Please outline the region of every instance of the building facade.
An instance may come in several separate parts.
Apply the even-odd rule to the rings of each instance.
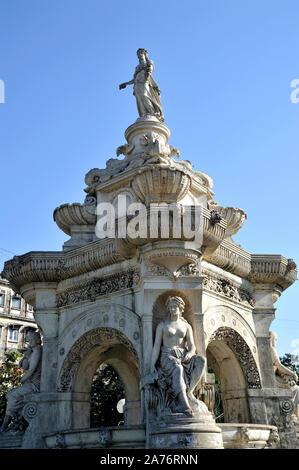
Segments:
[[[15,293],[11,288],[8,281],[0,276],[0,361],[1,361],[5,352],[16,350],[23,351],[28,332],[37,330],[37,326],[34,319],[33,311],[33,307],[25,302],[20,295]]]

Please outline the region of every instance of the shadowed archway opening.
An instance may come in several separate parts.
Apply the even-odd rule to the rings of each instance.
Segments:
[[[91,428],[103,426],[116,426],[123,425],[125,417],[123,412],[121,413],[120,401],[125,399],[125,388],[116,370],[110,365],[103,362],[96,372],[93,378],[90,393],[90,426]]]
[[[58,391],[65,392],[71,392],[71,425],[73,429],[90,427],[90,393],[94,377],[101,365],[106,364],[112,367],[115,371],[124,388],[126,400],[126,412],[124,418],[124,425],[133,425],[141,423],[141,415],[140,392],[139,386],[140,378],[139,366],[137,354],[131,343],[125,335],[118,330],[108,327],[102,327],[89,331],[79,338],[72,347],[66,357],[61,369],[58,381]]]
[[[246,423],[251,423],[251,418],[249,410],[247,390],[250,388],[260,388],[261,385],[259,373],[253,356],[247,344],[241,336],[234,329],[221,327],[213,333],[207,348],[207,359],[208,365],[214,372],[220,383],[220,390],[223,409],[223,422]]]

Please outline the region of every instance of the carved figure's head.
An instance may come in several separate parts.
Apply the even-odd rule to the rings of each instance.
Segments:
[[[270,342],[271,346],[275,347],[278,336],[274,331],[270,331],[269,334],[270,338]]]
[[[148,60],[148,53],[146,49],[140,48],[137,51],[137,55],[139,60],[141,59]]]
[[[181,316],[183,312],[185,307],[185,303],[183,299],[181,297],[177,296],[169,296],[167,299],[165,304],[168,311],[170,317],[176,316],[180,317]]]
[[[41,345],[41,340],[40,333],[38,332],[31,332],[29,336],[29,343],[31,347],[34,347],[38,345]]]

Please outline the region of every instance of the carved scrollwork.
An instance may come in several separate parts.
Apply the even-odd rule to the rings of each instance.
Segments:
[[[76,303],[87,300],[93,300],[100,296],[110,294],[110,293],[125,289],[132,288],[137,285],[140,279],[140,272],[132,270],[126,272],[118,273],[112,276],[106,278],[94,280],[84,285],[77,288],[71,289],[57,295],[56,302],[57,307],[60,307]]]
[[[294,411],[294,405],[292,401],[293,400],[284,400],[280,402],[280,409],[282,413],[289,414],[291,415]]]
[[[218,279],[211,276],[206,276],[203,282],[204,288],[209,290],[225,296],[232,300],[242,303],[248,304],[250,307],[254,307],[255,302],[251,295],[245,290],[240,288],[233,285],[228,281],[223,279]]]
[[[175,275],[175,277],[181,277],[198,276],[200,273],[200,269],[197,263],[192,262],[184,265],[178,269],[175,273],[171,273],[166,267],[160,266],[159,265],[148,262],[146,264],[147,274],[153,276],[164,276],[169,277]]]
[[[56,436],[55,441],[55,448],[59,449],[63,449],[66,448],[65,438],[64,434],[60,433],[59,432]]]
[[[30,421],[32,419],[37,415],[38,411],[38,406],[36,402],[29,402],[27,403],[26,403],[23,409],[22,414],[26,421]]]
[[[255,360],[248,346],[241,336],[234,330],[230,328],[222,327],[213,333],[210,339],[210,342],[215,340],[218,341],[224,341],[235,354],[239,362],[244,374],[248,388],[255,389],[261,388],[261,382],[260,377]]]

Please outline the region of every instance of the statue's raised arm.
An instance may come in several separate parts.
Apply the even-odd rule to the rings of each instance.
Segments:
[[[148,52],[144,49],[138,49],[137,54],[140,63],[136,67],[133,79],[129,82],[125,82],[119,85],[119,89],[124,89],[128,85],[134,85],[133,93],[136,99],[137,107],[140,119],[156,119],[162,122],[164,121],[163,112],[160,99],[161,92],[152,76],[154,68],[154,64],[148,57]]]

